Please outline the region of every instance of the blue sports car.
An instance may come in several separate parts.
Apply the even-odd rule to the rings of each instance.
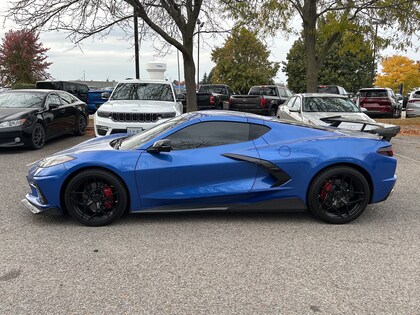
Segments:
[[[176,117],[140,134],[118,134],[92,139],[35,163],[30,169],[27,177],[31,190],[22,201],[33,213],[68,213],[83,224],[91,226],[99,226],[108,224],[120,217],[125,212],[160,212],[201,210],[224,211],[247,211],[308,210],[321,220],[330,223],[345,223],[353,220],[362,214],[368,204],[381,202],[388,197],[396,182],[396,163],[391,144],[377,135],[329,127],[325,128],[239,112],[219,111],[201,111],[186,114]]]

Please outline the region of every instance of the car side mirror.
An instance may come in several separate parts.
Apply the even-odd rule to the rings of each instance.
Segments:
[[[101,98],[104,99],[109,99],[110,97],[110,93],[108,92],[102,92],[101,94]]]
[[[168,139],[157,140],[150,148],[147,149],[148,154],[149,153],[156,153],[165,152],[169,152],[172,150],[171,145],[171,141]]]
[[[300,112],[300,108],[293,108],[289,107],[289,111],[292,112]]]
[[[59,107],[60,105],[61,104],[51,103],[49,104],[48,105],[48,109],[55,109]]]

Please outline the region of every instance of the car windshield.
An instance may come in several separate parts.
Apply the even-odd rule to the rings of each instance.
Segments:
[[[33,92],[6,92],[1,94],[0,95],[0,107],[3,108],[42,108],[44,97],[45,94],[41,93]]]
[[[142,100],[165,101],[174,101],[174,98],[170,84],[148,83],[119,83],[115,89],[111,97],[111,100]]]
[[[160,124],[143,132],[129,137],[123,140],[124,141],[120,144],[120,148],[124,150],[129,150],[136,149],[145,143],[149,141],[160,134],[175,127],[180,124],[186,121],[185,115],[181,115]]]
[[[304,97],[304,103],[303,110],[306,112],[359,112],[359,108],[353,103],[353,101],[347,98],[331,97]]]

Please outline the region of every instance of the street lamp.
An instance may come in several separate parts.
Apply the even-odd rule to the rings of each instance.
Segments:
[[[200,31],[203,26],[204,26],[204,22],[201,22],[198,18],[197,21],[197,28],[198,26],[197,34],[198,38],[197,49],[197,88],[198,90],[199,82],[199,60],[200,52],[199,54],[200,46]]]

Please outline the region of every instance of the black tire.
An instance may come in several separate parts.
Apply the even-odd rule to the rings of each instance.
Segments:
[[[65,189],[65,193],[64,197],[65,207],[71,216],[84,225],[93,226],[103,226],[109,224],[120,217],[125,212],[127,205],[127,192],[125,186],[117,176],[110,172],[97,169],[83,171],[72,178],[69,182]]]
[[[400,118],[401,116],[401,109],[396,108],[393,110],[392,117],[393,118]]]
[[[75,134],[76,136],[80,136],[85,135],[87,126],[87,120],[85,116],[84,115],[80,115],[77,122]]]
[[[360,216],[366,208],[370,199],[370,190],[369,185],[365,177],[358,171],[353,168],[346,166],[337,166],[325,170],[318,174],[313,180],[309,188],[307,196],[308,206],[309,210],[319,219],[327,223],[340,224],[349,222]]]
[[[30,148],[35,150],[40,149],[45,145],[46,138],[46,134],[45,129],[42,124],[38,123],[35,123],[35,124],[32,131],[31,138]]]
[[[269,112],[269,116],[274,116],[274,118],[277,114],[277,107],[273,106],[274,107],[271,107]]]

